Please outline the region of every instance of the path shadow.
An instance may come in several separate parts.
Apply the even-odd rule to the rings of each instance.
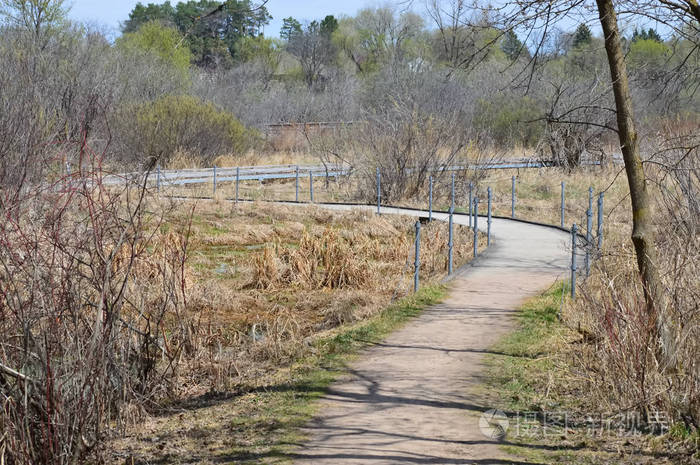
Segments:
[[[365,464],[369,464],[377,462],[382,463],[412,464],[477,465],[545,465],[540,462],[491,458],[481,459],[454,458],[428,454],[413,454],[397,451],[391,451],[385,454],[378,450],[355,450],[344,452],[332,452],[326,453],[320,452],[307,454],[303,453],[267,453],[246,455],[245,460],[256,461],[264,461],[273,458],[291,460],[302,460],[306,462],[311,462],[321,460],[341,464],[347,461],[359,462]],[[224,455],[213,459],[214,463],[234,463],[242,458],[235,455]]]
[[[378,347],[402,349],[412,349],[437,351],[447,353],[465,353],[488,354],[511,357],[533,359],[537,357],[535,357],[524,355],[516,355],[510,354],[500,351],[485,349],[461,349],[442,347],[437,347],[426,345],[412,345],[392,344],[380,342],[376,342],[359,338],[355,338],[355,340],[371,347]]]

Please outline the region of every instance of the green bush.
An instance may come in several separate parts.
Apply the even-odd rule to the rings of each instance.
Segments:
[[[664,44],[652,39],[641,39],[633,42],[630,46],[628,57],[629,66],[633,69],[647,68],[650,71],[663,71],[666,63],[671,54],[670,48]]]
[[[490,99],[480,99],[475,110],[474,126],[479,130],[489,134],[497,145],[511,145],[520,144],[527,147],[534,146],[542,134],[544,125],[542,122],[532,122],[542,115],[539,106],[535,100],[529,97],[517,97],[510,95],[500,95]]]
[[[177,152],[184,152],[201,159],[204,164],[211,163],[216,156],[223,154],[240,154],[250,147],[256,136],[254,132],[245,128],[232,114],[219,109],[212,104],[204,102],[192,96],[166,96],[154,101],[132,107],[124,121],[129,121],[129,137],[136,152],[150,162],[155,161],[166,163]]]
[[[192,54],[187,46],[182,44],[183,38],[177,30],[163,25],[155,21],[142,25],[136,32],[126,33],[116,40],[116,46],[129,53],[137,53],[141,52],[154,54],[163,62],[172,66],[183,74],[187,73],[192,59]]]

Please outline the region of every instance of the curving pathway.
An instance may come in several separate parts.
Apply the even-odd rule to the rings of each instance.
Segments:
[[[512,328],[514,311],[528,298],[547,288],[558,278],[568,278],[570,235],[555,229],[501,219],[492,219],[492,246],[475,261],[457,271],[450,284],[450,292],[444,303],[432,307],[381,343],[369,348],[349,369],[349,374],[334,384],[322,400],[318,415],[305,429],[310,439],[295,455],[297,464],[506,464],[522,463],[509,460],[495,442],[481,434],[478,424],[480,414],[490,408],[480,391],[485,368],[484,356],[495,342]],[[426,215],[414,210],[382,208],[382,214]],[[455,215],[455,223],[468,224],[468,216]],[[434,219],[445,220],[447,215],[435,212]],[[479,217],[480,229],[485,228],[485,218]],[[328,208],[349,209],[358,207],[328,206]]]

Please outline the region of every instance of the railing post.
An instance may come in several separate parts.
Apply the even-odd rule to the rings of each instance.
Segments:
[[[603,211],[604,193],[601,192],[598,199],[598,221],[597,228],[598,242],[597,247],[598,245],[599,252],[602,251],[603,239]]]
[[[490,245],[491,228],[492,218],[492,190],[490,186],[487,189],[488,200],[487,211],[488,218],[487,216],[487,247],[491,246]]]
[[[235,203],[238,204],[239,200],[239,194],[240,174],[240,168],[236,166],[236,176],[235,195]]]
[[[161,166],[157,165],[156,170],[156,181],[157,193],[160,193],[160,188],[161,178],[160,167]]]
[[[473,225],[472,218],[472,214],[473,194],[473,182],[470,181],[469,186],[469,205],[468,209],[469,217],[469,225],[470,229]]]
[[[516,177],[512,175],[512,186],[511,207],[511,218],[515,218],[515,214],[516,194]]]
[[[433,178],[434,177],[430,176],[429,181],[429,222],[432,222],[433,199]]]
[[[381,201],[381,174],[380,169],[378,166],[376,169],[376,178],[377,200],[377,214],[380,215]]]
[[[216,165],[214,165],[213,170],[213,194],[216,194],[217,182],[217,169]]]
[[[585,254],[585,258],[586,276],[588,277],[590,274],[590,250],[592,239],[593,197],[593,188],[589,186],[589,205],[588,209],[586,213],[587,217],[586,244]]]
[[[450,207],[449,213],[448,236],[448,275],[451,275],[453,271],[453,211],[453,207]]]
[[[564,228],[565,220],[565,183],[563,180],[561,183],[561,223],[560,223],[562,228]]]
[[[314,203],[314,197],[313,178],[313,173],[310,169],[309,173],[310,187],[310,202],[313,203]]]
[[[577,226],[575,223],[574,223],[571,229],[572,250],[571,265],[571,298],[575,300],[576,294],[576,272],[577,268],[576,253]]]
[[[474,258],[478,258],[478,214],[479,198],[475,196],[474,201],[474,226],[473,230],[474,238],[473,250],[474,254]]]
[[[453,212],[455,207],[455,174],[453,173],[451,177],[451,204],[450,211]]]
[[[300,166],[296,165],[295,170],[295,202],[299,203],[299,167]]]
[[[420,231],[421,225],[419,220],[415,224],[415,232],[416,236],[415,241],[415,250],[414,273],[414,292],[417,292],[419,288],[419,280],[420,258]]]

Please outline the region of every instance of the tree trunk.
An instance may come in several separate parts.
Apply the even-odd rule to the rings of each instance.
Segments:
[[[596,0],[601,24],[603,30],[606,50],[612,81],[617,113],[618,133],[629,185],[633,217],[632,241],[634,245],[638,267],[644,288],[647,310],[650,322],[654,322],[662,345],[656,356],[663,370],[672,369],[675,364],[676,340],[658,268],[651,209],[643,165],[640,155],[628,79],[616,16],[612,0]]]

